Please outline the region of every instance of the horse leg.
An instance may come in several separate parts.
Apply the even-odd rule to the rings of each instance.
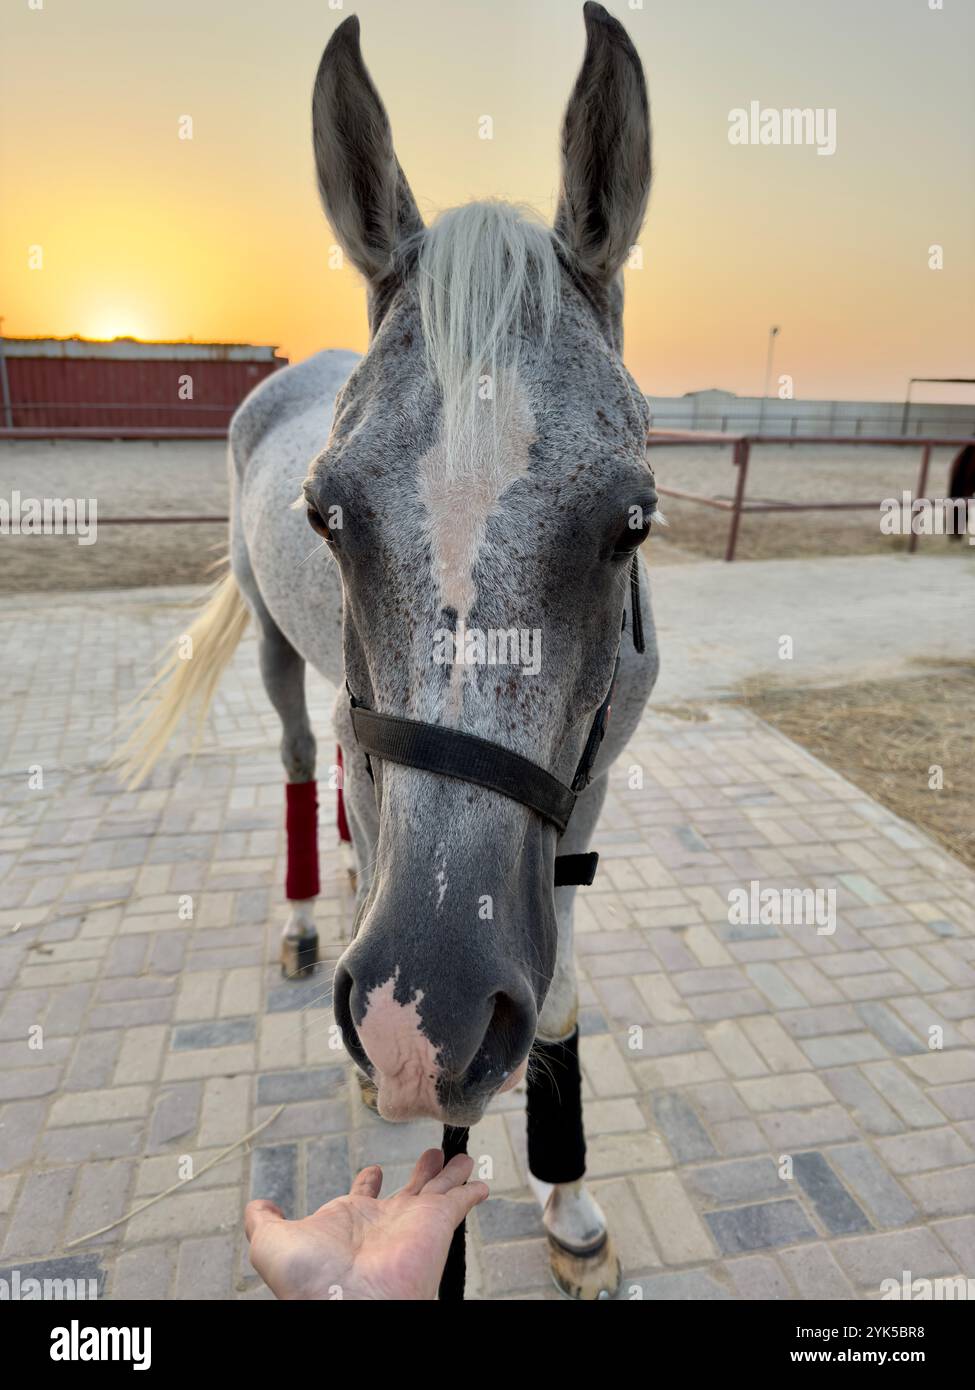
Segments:
[[[555,972],[538,1021],[535,1046],[530,1060],[527,1097],[529,1182],[543,1209],[543,1223],[548,1234],[550,1266],[555,1284],[570,1297],[587,1301],[614,1297],[620,1285],[621,1269],[603,1213],[585,1185],[585,1145],[578,1046],[578,996],[572,946],[575,887],[556,888],[556,903],[559,931]],[[604,799],[607,781],[604,774],[581,795],[569,829],[560,848],[565,853],[585,852]]]
[[[305,695],[305,663],[270,618],[262,604],[257,611],[260,622],[259,661],[265,687],[282,725],[281,755],[287,778],[286,797],[287,866],[285,890],[291,909],[282,935],[281,960],[283,973],[287,979],[298,979],[313,972],[318,956],[318,938],[313,914],[319,890],[317,827],[316,742],[310,726]]]

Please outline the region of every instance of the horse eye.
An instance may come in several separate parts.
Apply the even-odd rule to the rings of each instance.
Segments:
[[[630,519],[619,534],[614,547],[614,555],[618,557],[632,554],[647,538],[650,533],[652,525],[652,518],[649,513],[643,512],[640,517],[635,519],[638,524],[634,524],[634,518]]]
[[[331,540],[331,534],[324,519],[318,511],[312,507],[308,507],[307,512],[307,518],[313,530],[325,540]]]

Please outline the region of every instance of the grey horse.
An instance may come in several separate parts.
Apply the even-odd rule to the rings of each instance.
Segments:
[[[655,516],[656,496],[645,452],[649,407],[622,362],[622,267],[642,226],[650,185],[650,119],[641,62],[623,27],[598,4],[587,3],[585,58],[563,120],[561,190],[554,230],[506,203],[476,202],[444,214],[425,228],[393,149],[388,117],[362,60],[355,16],[337,27],[322,57],[313,94],[314,143],[321,200],[342,247],[367,284],[370,343],[365,355],[326,350],[269,378],[241,405],[230,427],[231,570],[191,630],[193,660],[177,662],[140,735],[139,770],[150,767],[188,707],[203,708],[249,617],[255,620],[263,681],[283,726],[281,750],[289,791],[289,856],[315,854],[298,822],[313,816],[317,750],[303,692],[306,662],[336,685],[335,732],[344,756],[344,795],[357,871],[355,934],[335,968],[334,1007],[347,1049],[373,1084],[379,1114],[393,1121],[431,1115],[458,1127],[477,1122],[492,1096],[518,1085],[537,1050],[566,1046],[577,1037],[577,992],[572,947],[575,886],[554,886],[555,856],[587,852],[605,794],[608,769],[633,734],[657,674],[657,657],[646,582],[631,584],[633,559]],[[477,735],[570,782],[619,660],[608,730],[565,833],[512,797],[461,779],[366,754],[357,744],[347,690],[372,710]],[[575,1166],[562,1164],[550,1141],[544,1165],[531,1162],[559,1285],[579,1298],[607,1297],[620,1272],[602,1215]],[[295,871],[282,949],[286,968],[314,959],[316,872]],[[624,628],[642,620],[645,650],[639,653]]]

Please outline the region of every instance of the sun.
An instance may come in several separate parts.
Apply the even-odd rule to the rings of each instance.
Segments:
[[[107,310],[94,315],[85,336],[96,341],[110,341],[117,338],[141,338],[142,332],[134,316],[124,311]]]

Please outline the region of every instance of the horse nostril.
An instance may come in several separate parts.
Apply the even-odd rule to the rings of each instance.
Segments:
[[[493,997],[493,1012],[484,1040],[484,1050],[493,1058],[497,1058],[506,1070],[510,1071],[517,1067],[528,1053],[534,1038],[536,1022],[536,1011],[529,998],[519,999],[504,991],[499,991]]]

